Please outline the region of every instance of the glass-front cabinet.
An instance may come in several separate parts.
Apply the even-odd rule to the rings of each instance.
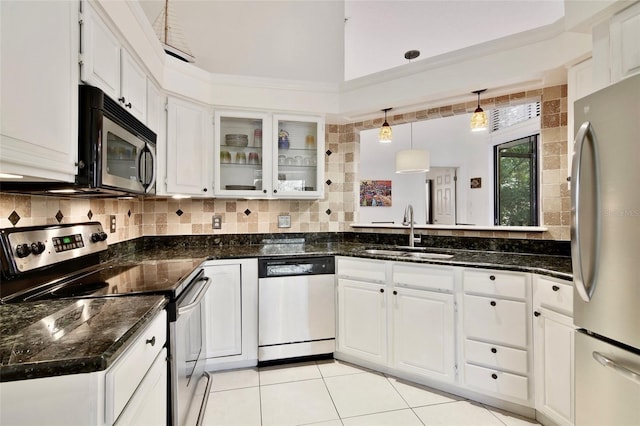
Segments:
[[[274,195],[283,198],[322,198],[324,186],[323,180],[324,172],[324,121],[316,117],[306,117],[291,115],[273,115],[273,173],[272,178]]]
[[[216,131],[214,155],[215,165],[215,196],[233,198],[249,197],[256,198],[288,198],[292,199],[319,198],[323,197],[324,155],[324,122],[320,117],[316,117],[232,111],[220,111],[215,114],[215,127]]]
[[[271,132],[271,122],[269,114],[244,112],[215,112],[215,142],[214,157],[215,165],[214,192],[216,196],[237,197],[264,197],[271,193],[270,181],[264,181],[265,176],[269,177],[271,173],[271,147],[264,140],[264,135],[270,136]]]

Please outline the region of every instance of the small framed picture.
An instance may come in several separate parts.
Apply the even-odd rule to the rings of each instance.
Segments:
[[[472,189],[476,189],[481,188],[482,184],[482,180],[481,177],[470,178],[470,188]]]
[[[392,204],[392,180],[362,180],[360,183],[360,206],[367,207],[390,207]]]

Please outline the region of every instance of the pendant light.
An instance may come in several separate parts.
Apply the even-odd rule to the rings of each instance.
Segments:
[[[410,123],[411,128],[410,143],[410,149],[398,151],[396,154],[396,173],[402,174],[417,173],[421,173],[429,171],[430,165],[430,160],[429,151],[423,150],[413,149],[412,138],[413,131],[412,130],[412,123]]]
[[[482,131],[487,129],[488,124],[488,120],[487,115],[480,106],[480,94],[488,89],[483,89],[481,90],[474,91],[471,93],[476,93],[478,98],[478,103],[477,107],[472,116],[470,125],[471,127],[471,131]]]
[[[379,133],[379,142],[382,143],[391,143],[392,141],[392,130],[390,126],[387,121],[387,111],[391,110],[393,108],[387,108],[382,110],[385,114],[385,119]]]

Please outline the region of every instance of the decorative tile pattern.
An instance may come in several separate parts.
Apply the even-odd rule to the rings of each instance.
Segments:
[[[93,216],[93,213],[90,209],[87,214],[88,219],[91,220]]]
[[[332,212],[331,209],[328,209],[324,212],[328,215],[331,215]]]
[[[131,210],[128,210],[127,215],[129,217],[131,217],[132,213]]]
[[[333,183],[329,178],[326,182],[327,185],[331,185]]]
[[[176,212],[175,211],[176,215],[180,216],[179,217],[183,215],[185,213],[180,209],[179,208]]]
[[[327,156],[331,156],[333,152],[331,150],[327,150],[326,153]]]
[[[20,220],[21,219],[18,213],[14,210],[9,216],[8,218],[12,225],[15,226]]]
[[[59,210],[58,211],[55,216],[55,217],[58,222],[58,223],[62,223],[61,222],[64,217],[63,213]]]
[[[247,209],[244,211],[244,213],[247,217],[248,216],[252,213],[251,210]]]

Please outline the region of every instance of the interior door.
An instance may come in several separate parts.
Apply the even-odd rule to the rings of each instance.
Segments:
[[[432,180],[433,190],[433,224],[443,224],[452,225],[456,223],[456,183],[457,179],[456,172],[456,168],[450,167],[443,168],[439,167],[430,169],[429,176]]]

